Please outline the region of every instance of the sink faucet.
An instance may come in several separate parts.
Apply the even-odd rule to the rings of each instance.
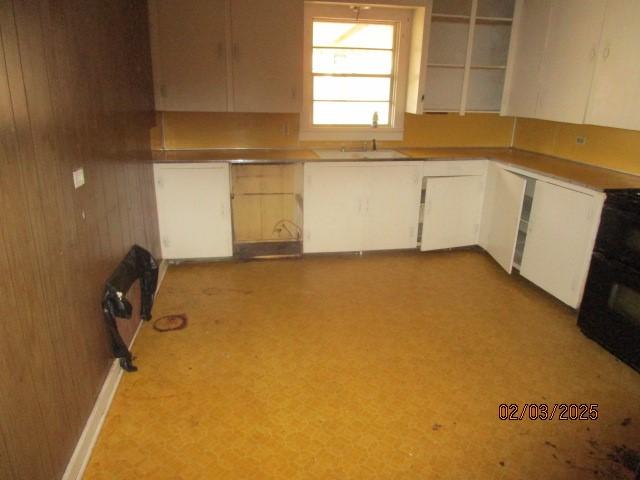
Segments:
[[[374,111],[372,118],[372,127],[373,129],[377,128],[378,124],[378,112]],[[372,141],[372,150],[375,151],[377,150],[377,147],[375,138],[373,138]]]

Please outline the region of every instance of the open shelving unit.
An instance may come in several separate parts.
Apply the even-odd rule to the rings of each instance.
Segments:
[[[533,197],[535,190],[535,179],[519,175],[526,180],[525,193],[519,226],[514,257],[514,267],[520,271],[523,256],[527,233],[528,233],[530,219],[533,202]]]
[[[515,5],[520,0],[433,0],[431,7],[427,68],[423,102],[423,112],[454,112],[462,114],[469,112],[500,112],[505,79],[507,70],[509,46],[514,15]]]

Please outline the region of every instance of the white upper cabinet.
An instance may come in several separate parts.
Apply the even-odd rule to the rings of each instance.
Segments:
[[[225,0],[191,0],[183,2],[172,0],[150,0],[149,5],[151,41],[152,48],[154,84],[156,109],[167,111],[227,111],[226,29]]]
[[[479,243],[498,263],[504,269],[510,274],[512,270],[526,186],[526,180],[518,175],[511,173],[496,165],[490,164],[487,170],[486,188],[482,219],[479,237]]]
[[[519,18],[513,46],[514,59],[510,84],[508,89],[505,113],[509,115],[575,123],[583,123],[588,102],[604,14],[606,0],[526,0]]]
[[[640,130],[640,57],[637,52],[640,41],[640,2],[633,0],[527,0],[523,4],[513,43],[513,60],[512,73],[506,96],[505,114],[573,123],[583,123],[629,129]]]
[[[300,91],[302,78],[303,18],[303,2],[296,0],[149,0],[150,23],[156,104],[156,110],[183,111],[300,112]]]
[[[520,272],[523,276],[572,307],[576,308],[579,304],[589,266],[603,201],[602,195],[591,195],[537,180],[527,232]]]
[[[512,41],[512,49],[515,60],[512,66],[510,82],[506,93],[505,110],[506,115],[524,117],[535,117],[539,90],[540,72],[549,22],[552,0],[527,0],[522,4],[522,8]]]
[[[265,112],[296,113],[300,111],[300,95],[302,75],[303,27],[303,14],[304,2],[297,0],[232,0],[231,6],[233,77],[233,110],[239,112]]]
[[[591,95],[585,122],[591,124],[629,129],[640,130],[640,56],[638,52],[640,45],[640,2],[636,0],[617,0],[607,2],[607,5]]]
[[[544,57],[540,70],[539,95],[536,117],[550,120],[573,123],[583,123],[592,81],[604,16],[606,0],[563,0],[553,2],[551,10]]]
[[[421,245],[421,251],[425,251],[474,245],[478,243],[478,239],[484,193],[484,175],[469,175],[467,176],[435,177],[427,178]]]

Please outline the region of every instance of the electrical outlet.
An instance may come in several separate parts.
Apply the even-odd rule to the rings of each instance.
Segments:
[[[585,145],[587,140],[586,141],[586,137],[582,136],[577,136],[576,139],[576,144],[579,145]]]
[[[77,189],[84,185],[85,181],[84,173],[83,168],[80,168],[73,171],[73,181],[75,189]]]

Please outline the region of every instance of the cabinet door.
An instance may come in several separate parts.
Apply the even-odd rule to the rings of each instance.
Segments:
[[[551,10],[551,0],[526,0],[522,5],[521,14],[514,28],[512,43],[513,42],[514,59],[511,74],[506,111],[507,115],[523,117],[535,117],[538,97],[540,76],[539,72],[543,57],[546,38],[549,25],[549,18]]]
[[[158,214],[163,258],[168,259],[225,257],[232,256],[232,233],[231,224],[229,175],[228,164],[155,164],[154,168]]]
[[[233,73],[233,110],[239,112],[287,112],[298,113],[300,109],[300,93],[302,78],[303,16],[304,2],[297,0],[233,0],[231,4]]]
[[[191,0],[185,3],[173,0],[149,0],[156,110],[171,111],[227,111],[227,80],[225,31],[226,27],[225,0]]]
[[[512,270],[514,256],[526,185],[526,180],[518,175],[511,173],[496,165],[490,164],[487,171],[485,197],[479,240],[480,245],[510,274]]]
[[[523,276],[572,307],[578,306],[589,264],[603,199],[544,182],[538,180],[535,190],[520,272]]]
[[[618,0],[608,2],[594,79],[585,123],[628,129],[640,130],[640,59],[637,52],[640,42],[640,3],[636,0]]]
[[[540,94],[536,114],[537,118],[562,122],[583,123],[585,116],[594,70],[596,57],[603,21],[606,0],[563,0],[553,2],[545,50],[540,73]]]
[[[362,251],[363,214],[364,204],[363,196],[365,167],[349,164],[342,165],[330,164],[314,165],[306,164],[304,168],[304,206],[303,210],[304,226],[304,234],[303,249],[304,253]]]
[[[484,192],[484,176],[461,176],[459,177],[440,177],[427,179],[422,231],[421,250],[424,251],[459,247],[477,244],[481,217]]]
[[[417,229],[419,220],[422,162],[416,162],[402,165],[395,162],[381,162],[366,167],[365,204],[365,215],[363,239],[363,250],[408,249],[417,247]]]

